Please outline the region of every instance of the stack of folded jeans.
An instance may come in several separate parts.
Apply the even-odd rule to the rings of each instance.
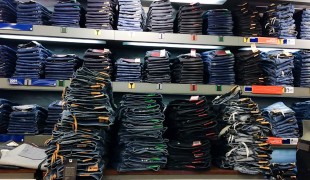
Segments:
[[[234,24],[231,12],[227,9],[216,9],[212,10],[208,10],[203,16],[204,22],[204,34],[213,35],[228,36],[233,35],[233,30]]]
[[[175,19],[175,28],[176,32],[184,34],[202,34],[202,13],[203,13],[201,5],[198,3],[194,3],[196,4],[191,4],[185,5],[180,7]]]
[[[0,134],[4,134],[7,133],[8,125],[9,125],[10,115],[12,111],[12,107],[13,103],[8,100],[4,99],[1,99],[0,97]]]
[[[261,57],[260,56],[260,51],[254,52],[250,50],[251,51],[238,52],[240,53],[235,54],[236,66],[235,65],[236,69],[235,68],[236,74],[236,83],[240,85],[251,85],[264,84],[263,78],[264,76],[261,65],[262,61]]]
[[[161,0],[157,1],[153,1],[149,8],[149,11],[148,11],[146,23],[145,30],[148,31],[163,33],[173,33],[173,21],[174,23],[173,16],[173,8],[170,2],[170,0]]]
[[[52,12],[42,5],[36,2],[32,1],[27,1],[29,2],[19,2],[17,6],[17,23],[27,24],[38,25],[48,25],[49,23],[49,21],[52,15]]]
[[[4,78],[8,78],[12,76],[15,71],[16,62],[17,58],[16,55],[16,51],[12,49],[7,46],[3,45],[0,45],[0,77]]]
[[[263,109],[263,114],[266,119],[271,123],[272,127],[272,132],[273,136],[277,137],[286,138],[298,138],[299,136],[299,129],[295,115],[295,112],[284,104],[283,102],[277,102]]]
[[[309,40],[310,38],[310,9],[304,9],[302,12],[300,26],[299,25],[300,30],[299,32],[300,39],[304,39]]]
[[[168,129],[165,135],[169,140],[168,146],[168,150],[169,154],[168,159],[167,168],[172,169],[209,169],[211,164],[211,150],[210,139],[217,139],[218,132],[217,129],[217,121],[215,121],[216,116],[209,111],[209,107],[207,103],[206,97],[202,96],[200,97],[192,96],[190,100],[175,100],[170,102],[165,110],[165,125]]]
[[[308,50],[301,50],[295,53],[294,54],[294,67],[293,71],[294,77],[294,86],[297,87],[310,87],[310,51]]]
[[[201,54],[205,68],[205,77],[206,83],[212,84],[225,85],[230,85],[235,83],[235,74],[234,69],[235,59],[234,54],[233,54],[228,50],[214,50],[212,51],[208,51],[201,53]]]
[[[52,132],[56,123],[60,120],[62,111],[65,107],[65,101],[62,101],[58,100],[53,102],[48,106],[48,116],[45,125],[44,130],[44,134],[52,134]]]
[[[116,7],[117,5],[116,0],[87,0],[87,7],[86,22],[86,26],[87,28],[100,29],[104,29],[113,30],[115,26],[116,18]]]
[[[183,54],[178,56],[171,67],[172,73],[172,81],[173,83],[192,84],[203,84],[204,78],[203,79],[204,71],[204,66],[201,57],[201,55],[196,53],[194,57],[190,54]]]
[[[292,108],[295,113],[295,117],[296,117],[299,128],[299,133],[302,137],[303,132],[303,128],[302,123],[304,120],[310,120],[310,101],[306,101],[302,102],[297,102],[292,105]]]
[[[113,72],[113,66],[111,58],[110,60],[111,51],[108,49],[88,49],[84,54],[84,61],[83,66],[91,70],[94,70],[100,72],[106,73],[110,75],[110,77],[112,76]]]
[[[47,58],[45,64],[44,62],[45,68],[44,72],[45,76],[45,79],[65,80],[66,80],[72,77],[74,71],[80,67],[81,67],[82,63],[82,61],[77,55],[73,54],[61,55],[63,54],[53,54],[52,56]]]
[[[139,0],[118,0],[119,4],[119,14],[117,30],[130,31],[143,31],[145,25],[146,17],[145,12],[141,4],[141,1]]]
[[[234,9],[233,11],[234,27],[234,34],[240,36],[262,36],[262,28],[260,22],[260,17],[258,12],[251,9],[248,2],[244,1],[243,1],[239,3],[238,3]]]
[[[293,74],[294,62],[294,56],[290,53],[278,50],[272,50],[274,51],[265,52],[261,53],[262,65],[262,69],[264,73],[264,79],[266,84],[269,85],[278,85],[289,86],[293,86],[294,80]]]
[[[119,108],[118,122],[120,126],[118,134],[119,139],[118,150],[118,155],[117,170],[121,172],[132,171],[152,170],[157,171],[165,166],[167,162],[167,149],[166,140],[162,136],[166,129],[163,125],[165,118],[163,111],[164,107],[162,96],[157,94],[125,94],[122,98],[120,109]]]
[[[53,26],[76,27],[80,27],[81,15],[81,7],[80,3],[75,0],[59,0],[57,4],[54,6],[54,10],[51,21]]]
[[[168,51],[164,50],[155,50],[151,51],[146,52],[143,72],[144,80],[145,82],[154,83],[170,83],[171,81],[170,63],[169,59],[171,55]]]
[[[267,36],[282,38],[296,39],[298,33],[297,33],[296,29],[295,20],[293,19],[294,11],[295,13],[294,5],[293,5],[289,3],[284,3],[286,4],[278,4],[280,5],[271,4],[264,15],[264,19],[265,19],[264,23],[265,29],[264,35]]]
[[[40,106],[35,104],[30,104],[32,105],[26,105],[14,106],[12,107],[13,111],[10,115],[10,119],[8,129],[8,133],[11,134],[33,134],[31,135],[42,133],[44,130],[45,123],[47,116],[47,110]]]
[[[117,60],[115,64],[116,66],[116,81],[129,82],[140,82],[141,80],[141,73],[142,68],[141,63],[139,58],[135,59],[129,59],[121,58]]]
[[[16,15],[17,17],[16,10],[16,3],[12,0],[0,0],[0,23],[16,23]]]
[[[221,130],[220,137],[222,142],[217,149],[218,156],[214,159],[214,163],[221,168],[233,169],[246,174],[257,174],[264,173],[269,170],[269,167],[272,151],[270,146],[267,142],[267,137],[270,132],[270,125],[262,115],[257,104],[249,98],[243,98],[239,99],[229,99],[225,102],[225,106],[222,110],[222,122],[227,125]],[[221,99],[225,99],[228,97],[233,97],[232,94],[236,95],[241,93],[232,93],[237,90],[233,88],[233,91],[224,96],[216,98],[214,102],[220,102]],[[238,91],[241,91],[240,87]]]
[[[65,177],[64,172],[64,162],[69,161],[70,158],[77,160],[77,169],[76,174],[77,178],[96,179],[101,179],[109,156],[108,151],[108,146],[110,142],[110,133],[108,129],[110,125],[114,122],[114,116],[115,106],[113,100],[111,81],[107,74],[95,72],[85,68],[79,68],[74,75],[69,87],[65,88],[64,98],[66,109],[62,113],[62,117],[56,125],[53,134],[52,138],[48,143],[48,149],[46,150],[47,158],[47,166],[48,170],[46,175],[48,179],[61,179]]]
[[[270,176],[273,177],[269,179],[271,179],[273,178],[277,180],[292,180],[297,179],[297,172],[295,171],[296,167],[296,164],[294,163],[272,163],[270,166]]]
[[[39,43],[35,41],[26,44],[22,44],[18,45],[17,56],[16,66],[16,70],[13,76],[15,78],[31,78],[35,79],[44,78],[44,61],[53,54],[52,53],[52,52],[44,47]]]

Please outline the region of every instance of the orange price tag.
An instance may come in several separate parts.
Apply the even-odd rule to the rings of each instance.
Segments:
[[[281,86],[265,86],[253,85],[252,88],[252,93],[255,94],[271,94],[282,95],[283,93],[283,87]]]
[[[279,42],[277,38],[273,38],[263,37],[258,37],[258,43],[261,44],[279,44]]]
[[[277,145],[282,145],[282,138],[272,137],[268,137],[268,141],[266,141],[270,144]]]

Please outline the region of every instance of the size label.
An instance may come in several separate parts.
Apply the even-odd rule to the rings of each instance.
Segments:
[[[191,49],[190,55],[192,56],[190,57],[196,57],[196,50],[195,49]]]
[[[135,58],[134,61],[136,63],[140,63],[141,61],[141,59],[139,58]]]
[[[200,146],[201,145],[201,141],[194,141],[192,146],[195,147],[196,146]]]
[[[191,96],[190,99],[190,101],[198,101],[199,100],[199,96]]]
[[[160,50],[160,57],[165,57],[166,55],[166,50],[164,49],[162,50]]]
[[[131,82],[128,84],[128,88],[131,89],[135,89],[136,87],[135,83]]]
[[[284,93],[293,94],[294,92],[294,87],[284,87]]]
[[[95,30],[95,35],[99,36],[100,34],[101,36],[101,30]]]
[[[196,34],[192,34],[191,37],[192,42],[193,41],[197,41],[197,35]]]
[[[255,43],[253,43],[252,45],[251,43],[251,48],[253,53],[259,52],[258,51],[258,50]]]

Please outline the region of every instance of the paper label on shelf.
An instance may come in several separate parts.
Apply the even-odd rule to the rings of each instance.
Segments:
[[[24,79],[16,78],[9,78],[8,80],[10,85],[19,85],[23,86],[25,82]]]
[[[95,35],[101,35],[101,30],[95,30]]]
[[[128,88],[131,89],[135,89],[136,86],[135,83],[131,82],[128,83]]]
[[[296,40],[294,39],[285,39],[284,41],[283,39],[283,44],[290,45],[295,45],[296,44]]]
[[[251,46],[252,52],[254,53],[258,52],[258,50],[255,43],[252,43]]]
[[[196,34],[192,34],[191,37],[192,42],[193,41],[197,41],[197,35]]]
[[[159,39],[164,39],[164,33],[159,33]]]
[[[294,92],[294,87],[284,87],[284,93],[293,94]]]
[[[272,137],[268,137],[267,143],[268,142],[269,144],[276,145],[282,145],[282,138]]]
[[[41,86],[56,87],[57,85],[57,80],[43,79],[31,79],[30,84],[27,85],[32,86]]]
[[[190,55],[192,56],[190,57],[196,57],[196,50],[195,49],[191,49]]]
[[[290,138],[290,144],[297,145],[298,141],[298,138]]]
[[[245,43],[252,43],[267,44],[279,44],[279,39],[277,38],[261,37],[245,37],[244,40]]]
[[[141,61],[141,59],[139,58],[135,58],[134,61],[136,63],[140,63]]]
[[[0,23],[0,30],[12,30],[27,31],[32,31],[33,29],[33,25],[29,24],[20,24],[16,23],[18,24],[12,23]]]
[[[160,50],[160,57],[165,57],[166,55],[166,50],[164,49],[162,50]]]
[[[190,101],[198,101],[199,100],[199,96],[191,96],[190,99]]]
[[[252,93],[255,94],[271,94],[282,95],[283,93],[283,87],[281,86],[267,86],[253,85],[252,88]]]

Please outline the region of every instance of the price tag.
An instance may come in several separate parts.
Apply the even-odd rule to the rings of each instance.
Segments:
[[[191,49],[190,55],[192,56],[190,57],[196,57],[196,50],[195,49]]]
[[[284,40],[284,44],[287,44],[287,45],[295,45],[296,44],[296,40],[295,39],[286,39],[286,40]],[[286,42],[285,41],[286,41]]]
[[[141,59],[139,58],[135,58],[134,61],[136,63],[140,63],[141,61]]]
[[[197,91],[198,88],[196,84],[190,84],[190,91]]]
[[[200,146],[201,145],[201,141],[193,141],[193,142],[192,146],[195,147],[196,146]]]
[[[131,82],[128,84],[128,88],[131,89],[135,89],[136,86],[135,83]]]
[[[191,96],[190,99],[190,101],[198,101],[199,100],[199,96]]]
[[[290,138],[290,144],[292,144],[296,145],[298,142],[298,138]]]
[[[160,50],[160,57],[165,57],[166,55],[166,50],[164,49],[162,50]]]
[[[284,93],[293,94],[294,92],[294,87],[284,87]]]
[[[156,90],[162,90],[163,88],[162,83],[158,83],[156,86]]]
[[[75,159],[65,159],[64,166],[64,172],[63,177],[64,175],[64,179],[69,180],[76,180],[77,168],[77,160]]]
[[[164,39],[164,33],[159,33],[159,39]]]
[[[218,39],[219,42],[224,42],[224,36],[219,36]]]
[[[255,43],[252,43],[251,46],[252,52],[254,53],[258,52],[258,50]]]
[[[60,31],[62,32],[60,33],[67,33],[67,28],[65,27],[61,27]]]
[[[101,36],[101,30],[95,30],[95,35],[99,36],[100,34]]]
[[[192,42],[193,41],[197,41],[197,35],[196,34],[192,34],[191,37]]]

